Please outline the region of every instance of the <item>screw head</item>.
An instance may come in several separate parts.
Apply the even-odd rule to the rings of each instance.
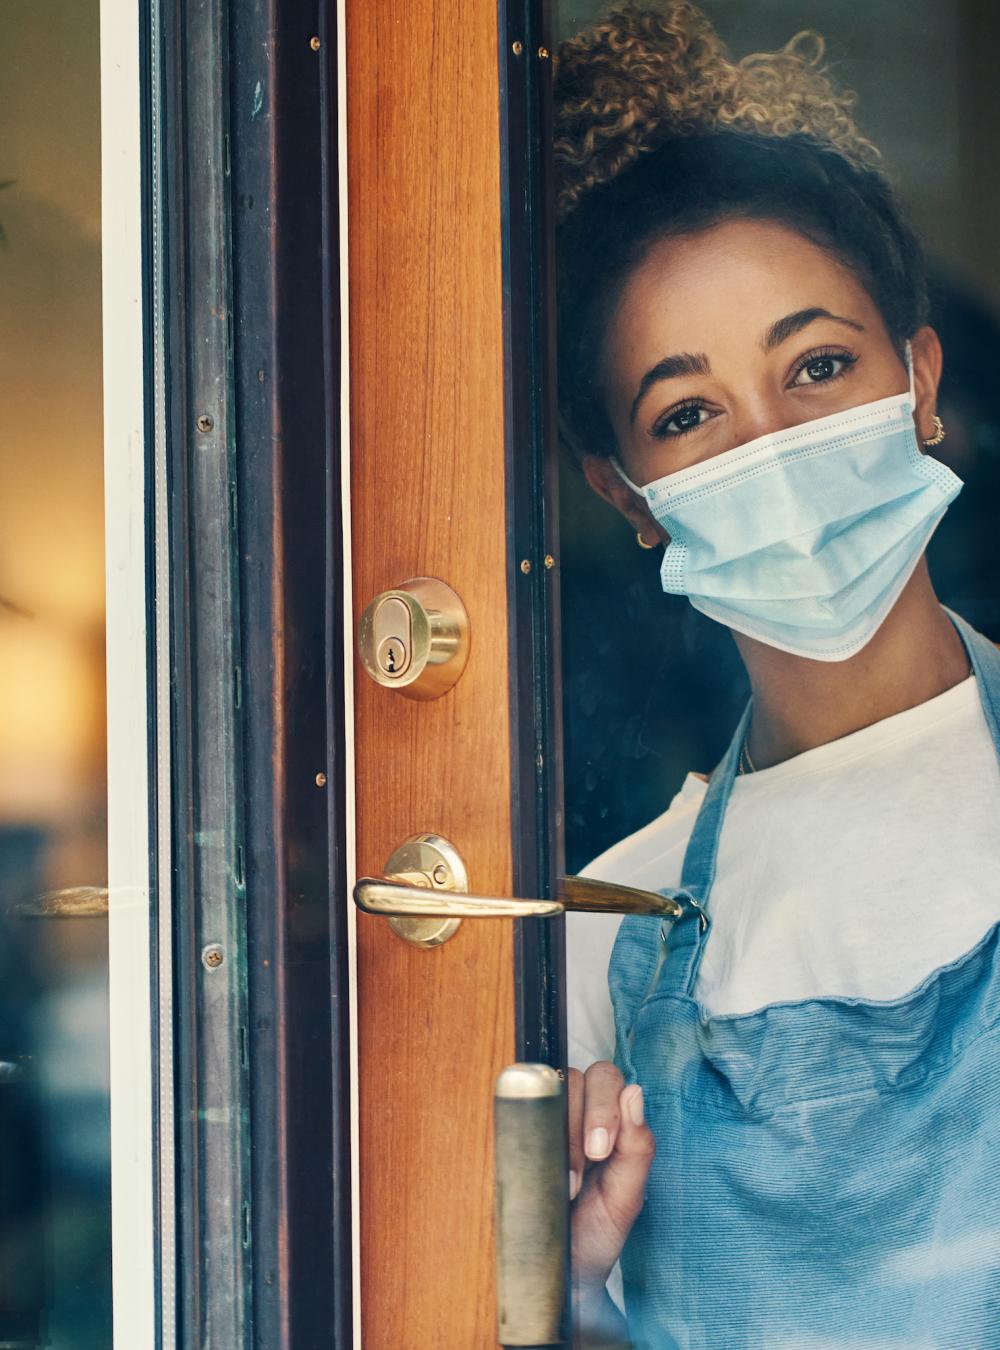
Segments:
[[[437,886],[444,886],[448,879],[448,870],[445,865],[439,863],[433,868],[432,875],[432,879]]]
[[[224,952],[221,944],[215,943],[206,945],[202,952],[202,961],[206,968],[214,970],[220,967],[224,962]]]
[[[523,559],[520,564],[520,571],[526,575],[530,573],[531,569],[531,563],[529,559]]]
[[[541,45],[538,49],[538,54],[539,58],[544,59],[548,58],[549,52],[547,48]]]
[[[555,565],[555,560],[553,554],[546,554],[544,558],[544,565],[546,570],[551,570]]]
[[[199,432],[204,433],[210,432],[214,426],[214,420],[209,414],[202,414],[197,417],[196,425]]]
[[[327,784],[327,776],[325,772],[320,772],[315,775],[315,780],[316,786],[322,788]]]
[[[320,50],[321,46],[321,39],[317,36],[313,36],[310,40],[310,47],[314,52]]]
[[[516,40],[512,44],[512,50],[515,56],[520,56],[523,52],[523,42]]]

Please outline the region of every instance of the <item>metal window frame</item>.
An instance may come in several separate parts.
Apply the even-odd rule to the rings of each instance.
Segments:
[[[166,423],[170,546],[176,1110],[177,1338],[180,1345],[295,1347],[351,1343],[352,1312],[345,786],[343,721],[339,469],[340,399],[336,22],[324,6],[291,0],[162,0],[162,200],[166,205],[163,293],[169,298]]]
[[[348,924],[352,909],[346,886],[346,768],[343,719],[343,574],[340,562],[340,327],[336,21],[327,7],[269,0],[243,0],[230,14],[235,390],[241,591],[244,603],[243,672],[250,1013],[251,1117],[253,1136],[253,1343],[268,1350],[349,1345],[352,1337]]]
[[[500,193],[504,308],[506,473],[508,504],[508,593],[510,597],[510,650],[513,788],[512,819],[515,894],[548,896],[563,869],[563,769],[560,689],[558,471],[555,399],[554,225],[552,189],[551,7],[547,0],[500,0],[498,7],[501,163]],[[519,920],[516,935],[516,1042],[519,1058],[566,1067],[565,926],[562,920]]]

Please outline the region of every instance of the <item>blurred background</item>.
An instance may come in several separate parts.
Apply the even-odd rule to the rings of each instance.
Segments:
[[[1000,6],[993,0],[872,0],[865,4],[833,6],[821,0],[704,0],[702,6],[736,57],[776,48],[807,27],[822,34],[839,84],[858,92],[857,121],[880,148],[926,250],[931,278],[934,323],[943,341],[945,367],[939,408],[948,436],[935,451],[967,484],[931,542],[930,564],[940,597],[995,641],[1000,639],[1000,412],[997,376],[1000,365],[1000,255],[995,244],[1000,207],[1000,158],[995,151],[1000,122]],[[749,691],[729,633],[694,611],[685,598],[663,595],[658,574],[661,551],[642,552],[624,521],[591,494],[575,465],[562,465],[561,524],[567,869],[574,873],[605,848],[665,810],[688,770],[709,772],[723,751]],[[587,0],[555,0],[556,41],[577,31],[605,9]]]
[[[0,411],[0,1346],[48,1345],[63,1350],[106,1350],[111,1344],[109,1108],[106,919],[29,919],[12,914],[13,906],[44,891],[106,883],[100,204],[99,41],[98,0],[0,0]]]

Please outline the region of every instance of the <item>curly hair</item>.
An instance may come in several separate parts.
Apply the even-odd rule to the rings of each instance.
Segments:
[[[921,252],[881,165],[878,149],[860,132],[852,116],[856,95],[836,89],[823,63],[824,43],[817,33],[799,33],[778,52],[753,54],[735,63],[706,17],[688,0],[626,0],[559,46],[554,71],[560,415],[564,439],[579,453],[610,453],[612,435],[598,390],[598,368],[604,324],[623,281],[655,240],[704,228],[728,218],[770,219],[795,229],[852,269],[871,295],[898,350],[926,318],[927,300]]]
[[[653,149],[666,138],[728,129],[780,137],[803,135],[860,163],[877,165],[880,152],[858,129],[851,115],[858,99],[852,91],[837,91],[822,64],[826,46],[820,34],[804,30],[777,52],[752,54],[734,63],[710,22],[689,0],[676,0],[658,7],[627,4],[613,9],[601,20],[561,44],[554,65],[555,126],[554,149],[558,177],[557,214],[562,219],[591,187],[611,180],[642,152]]]

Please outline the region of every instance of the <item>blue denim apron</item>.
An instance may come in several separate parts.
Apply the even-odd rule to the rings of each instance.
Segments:
[[[608,968],[617,1037],[616,1060],[629,1082],[642,1083],[657,1148],[645,1205],[621,1257],[630,1335],[645,1350],[992,1350],[1000,1346],[1000,991],[999,924],[960,959],[931,973],[916,989],[890,1002],[830,997],[773,1005],[752,1013],[704,1018],[692,994],[710,923],[709,905],[723,820],[750,708],[711,780],[686,852],[681,889],[666,891],[685,903],[685,913],[672,926],[648,917],[625,917]],[[962,621],[951,615],[967,648],[994,743],[1000,756],[1000,652]]]

